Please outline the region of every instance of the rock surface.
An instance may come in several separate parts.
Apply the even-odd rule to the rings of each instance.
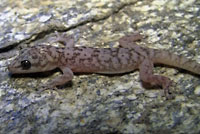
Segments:
[[[115,47],[119,38],[130,33],[139,32],[147,37],[139,44],[149,47],[160,49],[167,49],[172,52],[184,55],[195,60],[200,63],[200,37],[199,33],[200,23],[199,19],[200,5],[200,1],[190,0],[185,1],[177,0],[153,0],[149,1],[133,0],[104,0],[100,1],[96,0],[60,0],[56,1],[52,0],[47,0],[43,1],[39,0],[31,1],[10,0],[8,1],[1,1],[0,12],[0,100],[0,133],[14,134],[18,133],[61,134],[81,133],[86,134],[114,133],[118,134],[160,133],[164,134],[173,133],[179,134],[188,133],[200,133],[200,104],[199,89],[200,79],[194,75],[174,69],[165,67],[156,67],[155,72],[168,76],[177,83],[173,92],[175,99],[167,100],[162,96],[163,90],[148,90],[142,87],[138,77],[138,71],[127,74],[114,76],[113,77],[95,74],[84,75],[76,75],[72,82],[61,89],[39,93],[38,84],[46,82],[59,74],[59,72],[55,72],[45,77],[34,76],[24,77],[11,77],[8,72],[7,65],[22,48],[28,47],[44,42],[53,35],[55,31],[63,32],[74,35],[77,46],[106,47]]]

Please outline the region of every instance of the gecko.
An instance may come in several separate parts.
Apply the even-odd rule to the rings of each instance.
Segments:
[[[37,45],[27,48],[22,49],[17,57],[8,65],[8,69],[11,74],[19,74],[28,73],[43,72],[52,70],[58,68],[61,70],[62,74],[56,78],[46,84],[49,88],[53,88],[57,86],[63,85],[68,82],[72,80],[75,72],[88,73],[111,74],[118,74],[125,73],[133,71],[137,69],[139,70],[139,76],[142,82],[147,83],[152,86],[161,86],[165,94],[169,93],[169,89],[173,81],[168,78],[168,77],[160,75],[156,75],[152,72],[155,64],[163,64],[183,69],[191,72],[195,74],[200,75],[200,64],[195,61],[182,56],[171,53],[169,51],[149,48],[143,47],[136,44],[136,41],[140,40],[144,37],[138,33],[136,34],[131,34],[120,38],[118,42],[120,47],[114,48],[96,48],[81,46],[83,47],[76,47],[72,36],[65,37],[59,35],[53,40],[56,42],[61,42],[67,46],[63,47],[57,47],[50,45]]]

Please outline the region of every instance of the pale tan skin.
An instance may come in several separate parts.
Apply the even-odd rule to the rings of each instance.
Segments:
[[[153,68],[155,63],[164,64],[184,69],[196,74],[200,75],[200,64],[187,58],[170,53],[168,51],[146,48],[136,45],[134,42],[141,39],[143,37],[138,34],[133,34],[131,35],[122,37],[119,41],[121,48],[101,48],[79,47],[75,47],[73,39],[69,36],[66,38],[59,36],[54,41],[64,42],[63,43],[68,46],[64,48],[58,48],[53,46],[45,45],[41,45],[35,46],[21,50],[21,51],[18,57],[12,61],[8,67],[9,71],[13,74],[20,73],[27,73],[42,72],[52,70],[58,68],[62,71],[63,75],[59,76],[51,82],[47,84],[49,88],[53,88],[59,85],[62,85],[72,80],[73,78],[73,72],[77,72],[111,74],[116,74],[128,72],[139,69],[140,78],[143,82],[148,83],[153,86],[156,85],[160,85],[164,90],[167,94],[172,81],[168,78],[160,75],[153,75]]]

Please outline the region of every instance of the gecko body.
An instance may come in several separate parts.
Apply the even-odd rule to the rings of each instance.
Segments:
[[[140,76],[141,80],[148,83],[153,86],[156,85],[160,85],[167,92],[172,82],[169,78],[159,75],[153,75],[153,67],[155,63],[164,64],[184,69],[199,75],[200,73],[200,64],[194,61],[181,56],[176,55],[168,52],[168,51],[146,48],[136,45],[134,45],[134,41],[139,39],[134,35],[122,37],[119,41],[121,47],[117,48],[102,48],[80,47],[74,47],[73,45],[69,45],[64,48],[61,48],[48,45],[40,45],[22,49],[18,57],[12,61],[8,67],[9,71],[13,74],[19,73],[31,73],[48,71],[57,68],[61,70],[63,74],[47,84],[52,87],[65,84],[67,82],[73,79],[73,72],[95,73],[110,74],[115,74],[129,72],[139,68]]]

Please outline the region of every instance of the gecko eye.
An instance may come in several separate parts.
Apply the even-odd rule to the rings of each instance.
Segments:
[[[31,63],[27,60],[23,60],[25,61],[21,61],[21,65],[24,70],[26,70],[30,68],[31,67]]]

